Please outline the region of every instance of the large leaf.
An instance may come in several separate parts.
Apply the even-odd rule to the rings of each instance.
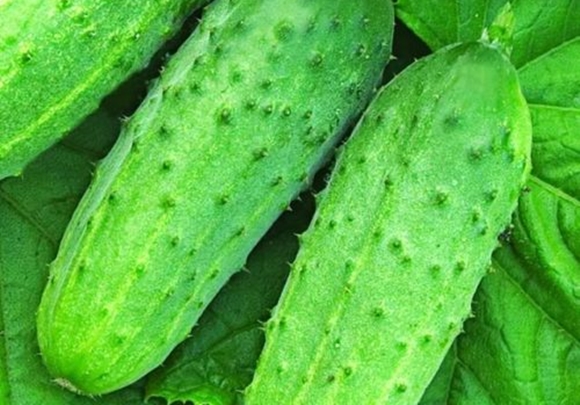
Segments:
[[[431,49],[435,50],[452,43],[470,41],[480,38],[485,27],[488,27],[507,0],[397,0],[396,5],[397,16],[428,44]],[[512,0],[512,5],[515,16],[514,50],[511,59],[517,67],[545,53],[565,41],[580,35],[580,0]]]
[[[580,98],[580,70],[571,68],[580,62],[580,35],[562,43],[525,64],[519,70],[522,89],[529,103],[533,124],[533,174],[521,198],[514,220],[513,234],[509,243],[495,253],[492,273],[484,279],[474,299],[474,318],[465,324],[466,333],[457,340],[455,347],[448,357],[453,366],[444,366],[423,398],[423,403],[455,403],[499,404],[506,403],[577,404],[580,384]],[[446,387],[440,381],[447,381]]]
[[[508,0],[469,0],[465,1],[451,0],[400,0],[395,3],[396,7],[396,15],[412,30],[434,51],[447,45],[457,42],[466,42],[480,38],[484,28],[490,25],[498,12]]]

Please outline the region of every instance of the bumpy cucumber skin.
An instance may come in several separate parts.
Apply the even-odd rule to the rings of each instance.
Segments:
[[[86,116],[97,108],[101,100],[133,72],[143,68],[160,45],[177,31],[186,16],[208,1],[204,0],[87,1],[55,0],[44,1],[32,0],[8,0],[0,4],[0,179],[21,173],[25,165],[41,152],[60,139]]]
[[[218,0],[209,7],[198,29],[174,57],[101,166],[73,218],[62,243],[38,312],[39,345],[47,367],[65,385],[90,394],[105,393],[125,386],[158,365],[187,334],[213,296],[243,263],[254,245],[302,188],[309,183],[311,176],[371,98],[390,53],[394,14],[389,1],[357,3],[346,0]]]
[[[303,236],[301,246],[283,295],[266,328],[266,342],[254,380],[247,391],[246,404],[417,404],[470,310],[470,302],[478,283],[485,273],[499,234],[508,223],[529,168],[531,129],[529,114],[515,72],[506,57],[487,45],[475,43],[449,47],[415,63],[384,88],[368,109],[340,157],[308,231]]]

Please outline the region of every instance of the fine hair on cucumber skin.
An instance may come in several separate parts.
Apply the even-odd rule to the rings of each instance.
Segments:
[[[25,166],[40,153],[62,138],[84,118],[97,108],[102,99],[133,73],[144,68],[157,49],[177,32],[186,17],[205,4],[208,0],[154,0],[132,1],[44,0],[9,0],[0,4],[0,179],[20,174]]]
[[[266,343],[253,381],[246,392],[246,404],[417,404],[469,312],[470,304],[477,285],[486,272],[500,232],[507,226],[530,168],[531,128],[529,112],[520,90],[517,75],[506,56],[491,46],[479,42],[450,46],[413,64],[379,92],[340,154],[327,189],[321,195],[317,211],[308,231],[302,236],[301,247],[279,303],[266,327]]]
[[[110,155],[100,165],[64,236],[38,311],[38,335],[42,356],[50,372],[86,394],[101,394],[124,387],[157,366],[187,334],[211,299],[232,274],[242,266],[250,250],[289,203],[309,182],[312,175],[371,97],[390,54],[393,26],[393,11],[390,1],[355,3],[345,0],[247,0],[243,1],[217,0],[208,8],[198,29],[173,57],[144,102],[127,125]]]

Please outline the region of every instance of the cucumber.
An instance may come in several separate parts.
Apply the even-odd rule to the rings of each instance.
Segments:
[[[209,302],[234,272],[241,268],[254,245],[310,179],[340,138],[369,101],[390,55],[394,15],[390,1],[355,3],[348,0],[218,0],[209,7],[195,33],[174,56],[144,102],[122,132],[110,155],[100,165],[66,232],[38,311],[38,336],[41,353],[50,372],[64,386],[90,395],[110,392],[131,383],[162,362],[169,353],[184,338]]]
[[[101,100],[132,73],[144,67],[160,45],[177,31],[186,16],[204,4],[207,0],[113,1],[63,0],[9,0],[0,2],[0,179],[21,173],[25,165],[41,152],[59,140],[86,116],[97,108]]]
[[[446,48],[413,64],[384,88],[372,103],[339,157],[308,231],[302,236],[301,247],[280,301],[266,327],[266,342],[254,379],[247,391],[246,404],[406,404],[417,403],[469,313],[472,295],[488,267],[499,234],[507,225],[530,167],[531,123],[514,68],[499,50],[478,41]]]

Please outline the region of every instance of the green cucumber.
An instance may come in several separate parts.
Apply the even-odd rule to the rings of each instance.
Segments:
[[[471,298],[488,267],[498,236],[508,223],[530,167],[531,127],[528,109],[520,90],[516,72],[502,52],[479,41],[446,48],[413,64],[384,88],[370,106],[339,157],[328,186],[323,193],[311,226],[302,238],[301,247],[280,301],[266,327],[266,343],[253,381],[247,391],[246,404],[409,404],[418,402],[470,311]]]
[[[207,0],[149,0],[134,2],[50,0],[7,0],[0,3],[0,179],[21,173],[25,165],[41,152],[59,140],[85,117],[97,108],[101,100],[133,72],[143,68],[161,44],[175,33],[187,15],[204,4]]]
[[[84,393],[97,394],[112,391],[131,383],[162,362],[169,353],[185,337],[206,306],[233,273],[242,267],[249,252],[292,199],[310,182],[310,178],[372,96],[390,53],[393,25],[393,9],[389,1],[357,3],[346,0],[218,0],[209,7],[195,33],[174,56],[102,165],[97,169],[95,179],[80,204],[66,232],[38,311],[38,335],[42,355],[48,368],[61,384]]]

